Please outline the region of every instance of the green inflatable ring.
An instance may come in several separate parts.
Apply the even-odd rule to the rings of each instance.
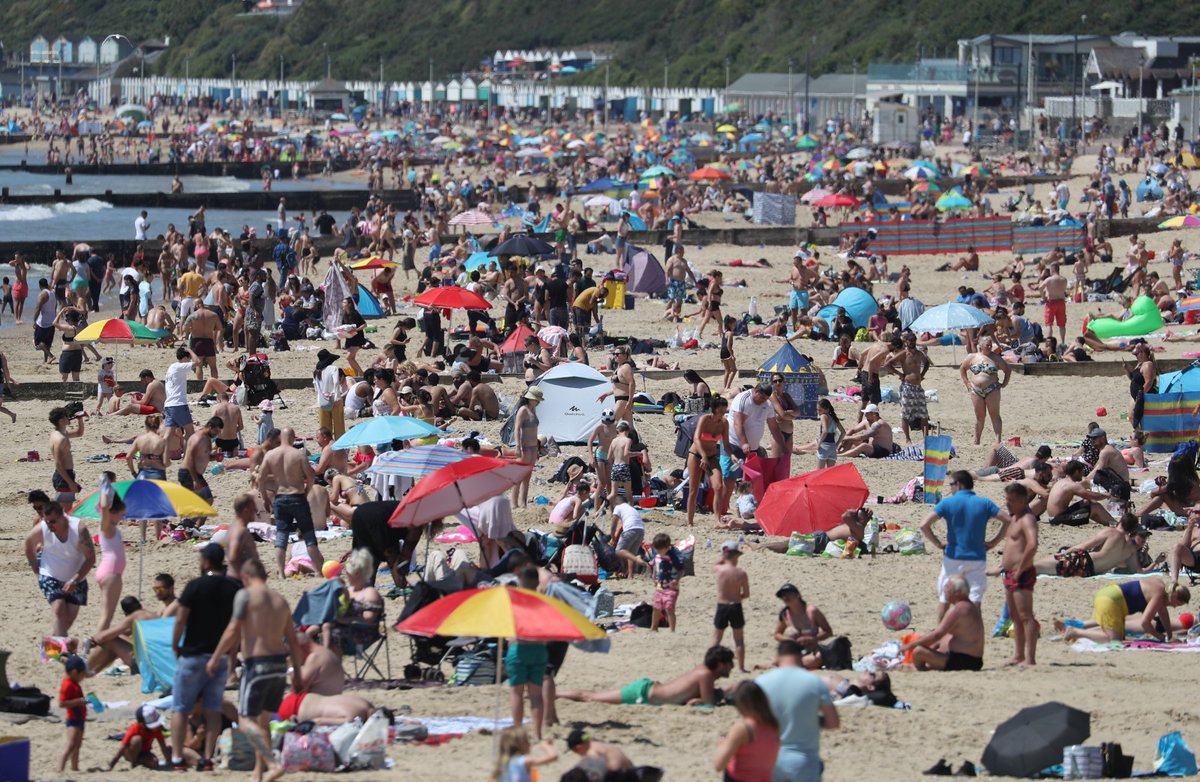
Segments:
[[[1101,340],[1117,337],[1129,337],[1144,336],[1165,326],[1162,316],[1154,300],[1144,295],[1135,299],[1130,308],[1130,317],[1124,321],[1111,318],[1100,318],[1089,321],[1085,327]]]

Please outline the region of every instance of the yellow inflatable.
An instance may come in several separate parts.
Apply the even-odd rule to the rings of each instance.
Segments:
[[[1119,320],[1112,318],[1099,318],[1089,321],[1085,328],[1102,340],[1117,337],[1129,337],[1144,336],[1165,326],[1162,316],[1154,300],[1144,295],[1135,299],[1130,308],[1130,317],[1124,320]]]

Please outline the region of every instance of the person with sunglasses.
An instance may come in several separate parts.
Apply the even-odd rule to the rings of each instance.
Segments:
[[[75,621],[81,607],[87,604],[88,588],[86,577],[97,561],[93,540],[86,525],[79,519],[68,518],[59,502],[48,502],[43,508],[43,518],[25,538],[25,554],[29,566],[38,577],[38,583],[52,610],[52,629],[50,634],[57,637],[66,637]]]

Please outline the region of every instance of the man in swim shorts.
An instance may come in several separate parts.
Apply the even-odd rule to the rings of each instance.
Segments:
[[[984,630],[979,606],[970,599],[971,588],[966,578],[959,574],[946,579],[943,589],[943,595],[949,607],[935,630],[902,646],[899,652],[904,653],[911,651],[913,664],[918,671],[938,670],[949,671],[978,671],[983,668]]]
[[[662,705],[694,705],[701,704],[714,705],[717,701],[715,681],[730,675],[735,665],[733,651],[724,646],[713,646],[706,651],[703,663],[684,674],[666,683],[659,683],[649,678],[641,678],[619,689],[603,691],[571,690],[559,690],[557,697],[575,701],[630,705],[635,704]]]

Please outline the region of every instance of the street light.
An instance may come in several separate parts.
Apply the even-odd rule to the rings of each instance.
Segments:
[[[1136,137],[1142,136],[1143,120],[1143,71],[1145,63],[1145,57],[1144,53],[1139,53],[1138,58],[1139,77],[1138,92],[1138,103],[1137,122]]]
[[[99,81],[100,62],[101,58],[100,53],[105,43],[112,39],[123,39],[129,44],[131,48],[138,50],[141,55],[142,61],[141,73],[144,77],[144,51],[134,45],[132,41],[126,36],[122,34],[109,34],[103,40],[97,50],[97,81]],[[110,80],[110,94],[111,92],[111,78]]]
[[[788,92],[787,115],[787,126],[790,128],[794,120],[795,112],[794,107],[793,74],[794,68],[796,64],[794,58],[788,57]]]
[[[971,140],[978,148],[978,142],[977,135],[979,131],[978,111],[979,105],[979,79],[980,59],[977,47],[973,52],[972,57],[972,63],[974,74],[974,89],[973,116],[971,134]]]
[[[1073,39],[1072,79],[1071,116],[1071,126],[1069,136],[1070,143],[1074,148],[1075,133],[1077,125],[1077,114],[1076,99],[1079,86],[1078,77],[1078,56],[1079,28],[1076,28]],[[1087,14],[1081,15],[1081,27],[1086,24]]]
[[[1191,74],[1191,107],[1189,117],[1189,123],[1193,128],[1197,128],[1196,117],[1196,68],[1198,60],[1195,56],[1189,58],[1189,66]],[[1193,140],[1195,137],[1196,133],[1192,132]]]
[[[725,79],[724,102],[728,106],[728,95],[730,83],[730,76],[731,58],[727,55],[724,59],[725,73]]]

